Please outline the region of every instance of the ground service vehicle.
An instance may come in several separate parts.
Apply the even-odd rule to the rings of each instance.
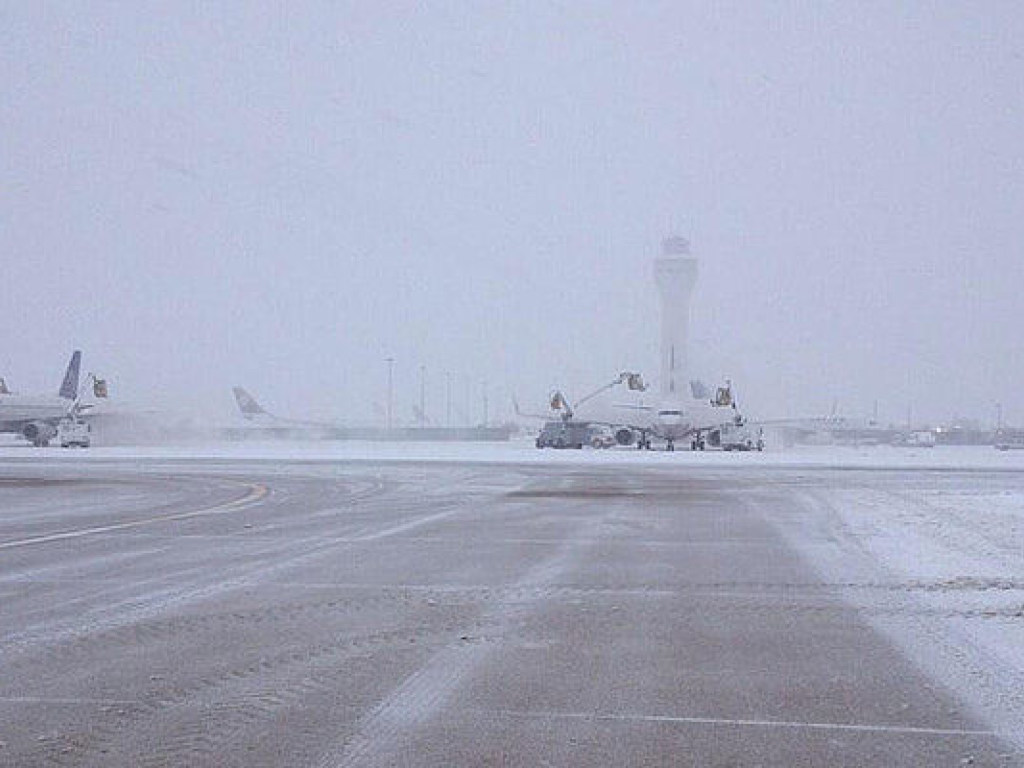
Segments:
[[[89,424],[79,419],[69,418],[61,421],[57,427],[57,438],[62,448],[77,447],[89,447],[91,443],[91,430]]]
[[[720,434],[719,438],[721,449],[725,451],[762,451],[764,447],[763,430],[746,424],[725,424],[720,427]]]
[[[1024,449],[1024,430],[1020,429],[1000,428],[996,433],[994,442],[994,446],[999,450],[1005,451],[1010,450],[1020,450]]]
[[[580,449],[585,444],[590,444],[592,429],[589,423],[583,422],[556,420],[550,420],[544,424],[535,442],[537,448],[571,448]]]

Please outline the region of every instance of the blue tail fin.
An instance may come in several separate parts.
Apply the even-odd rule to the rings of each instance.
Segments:
[[[240,386],[235,386],[233,391],[238,407],[244,418],[251,419],[256,416],[266,413],[253,396]]]
[[[81,351],[75,350],[70,360],[61,386],[59,392],[60,397],[73,400],[78,396],[79,377],[81,358]]]

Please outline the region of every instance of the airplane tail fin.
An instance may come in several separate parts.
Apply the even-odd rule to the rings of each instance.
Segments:
[[[251,394],[241,386],[235,386],[232,390],[238,407],[244,418],[250,419],[267,413],[259,404]]]
[[[81,358],[81,350],[75,350],[70,360],[61,386],[59,392],[59,396],[66,399],[73,400],[77,398],[78,394],[79,381]]]

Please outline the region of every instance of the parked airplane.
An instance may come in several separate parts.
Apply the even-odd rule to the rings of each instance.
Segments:
[[[259,403],[254,396],[241,386],[236,386],[231,389],[242,417],[256,424],[266,426],[276,426],[284,428],[296,427],[305,428],[332,429],[339,425],[329,423],[299,420],[280,417],[265,410]]]
[[[5,384],[0,390],[0,432],[20,434],[38,447],[47,445],[57,434],[58,423],[86,407],[77,402],[78,394],[81,352],[76,349],[69,362],[58,395],[22,395],[9,392]]]
[[[633,415],[615,425],[615,440],[622,445],[636,444],[639,449],[650,449],[652,438],[663,440],[668,451],[674,451],[677,442],[689,440],[693,450],[704,450],[708,433],[727,425],[744,425],[744,418],[739,412],[729,384],[718,389],[714,398],[702,397],[706,389],[698,382],[691,382],[691,389],[694,397],[688,400],[664,396],[654,405],[639,404],[618,406],[635,411]]]
[[[352,426],[337,423],[290,419],[277,416],[265,410],[250,393],[239,385],[232,390],[241,415],[248,421],[252,422],[252,426],[228,431],[229,436],[240,438],[256,436],[296,439],[375,440],[394,441],[398,440],[433,441],[505,441],[509,439],[512,429],[510,425],[486,425],[455,427],[426,426],[381,428]]]
[[[707,434],[725,425],[741,425],[745,422],[738,410],[729,385],[719,388],[714,398],[709,398],[706,387],[699,381],[691,382],[692,398],[685,401],[674,396],[661,398],[655,405],[642,404],[620,404],[616,406],[634,412],[620,420],[582,417],[578,413],[579,406],[597,394],[619,384],[625,384],[630,391],[644,392],[647,388],[639,374],[624,372],[615,380],[579,401],[574,408],[560,391],[553,392],[550,399],[550,408],[561,413],[564,421],[582,420],[589,425],[604,425],[614,430],[616,442],[623,446],[636,444],[639,449],[650,449],[652,438],[665,441],[667,450],[673,451],[677,442],[689,439],[693,449],[704,449]]]

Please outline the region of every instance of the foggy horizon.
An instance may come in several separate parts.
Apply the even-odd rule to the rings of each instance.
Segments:
[[[630,368],[657,384],[659,324],[652,268],[665,236],[683,235],[700,263],[691,319],[693,379],[733,381],[745,413],[758,417],[869,414],[877,401],[882,422],[974,420],[1024,424],[1019,328],[1024,230],[1024,58],[1024,12],[1014,5],[803,5],[597,4],[582,8],[555,4],[390,6],[309,2],[274,11],[242,4],[208,7],[6,3],[0,9],[4,31],[0,231],[5,342],[0,348],[0,373],[17,392],[55,392],[72,349],[83,349],[84,369],[107,376],[116,401],[232,412],[231,385],[243,384],[268,408],[286,415],[325,414],[365,422],[386,399],[386,357],[395,359],[395,421],[410,422],[425,366],[428,414],[443,424],[447,372],[458,409],[480,415],[485,381],[491,419],[508,418],[512,396],[537,411],[555,386],[577,398]]]

